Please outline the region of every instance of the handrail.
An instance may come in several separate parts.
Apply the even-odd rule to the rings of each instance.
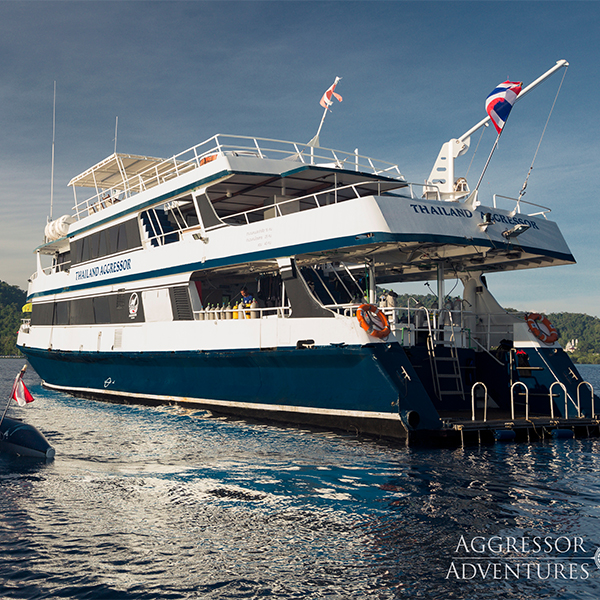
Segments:
[[[510,389],[511,397],[511,419],[513,420],[515,419],[514,402],[514,390],[515,386],[520,385],[525,388],[525,419],[528,420],[529,418],[529,413],[528,392],[528,388],[522,381],[517,381],[512,384]]]
[[[482,386],[485,392],[484,397],[484,417],[483,421],[486,422],[487,420],[487,412],[488,394],[486,385],[482,382],[475,382],[472,387],[471,391],[472,401],[472,421],[475,421],[475,396],[474,392],[477,386]]]
[[[503,366],[504,366],[504,363],[493,356],[489,350],[482,345],[473,335],[470,339],[473,341],[494,360],[499,364]]]
[[[568,396],[567,392],[566,387],[561,381],[556,381],[551,384],[549,389],[550,407],[551,417],[554,418],[554,414],[553,405],[554,404],[552,394],[552,389],[555,385],[559,385],[563,390],[565,397],[565,412],[564,419],[568,418]]]
[[[521,214],[520,205],[525,204],[543,209],[542,211],[535,213],[524,213],[528,216],[534,216],[541,215],[547,218],[546,214],[551,212],[551,208],[538,204],[521,199],[514,198],[498,194],[493,194],[493,207],[498,209],[497,205],[496,198],[502,198],[516,202],[515,210],[515,214]]]
[[[285,318],[291,311],[290,306],[264,307],[249,307],[227,308],[217,306],[213,308],[207,308],[197,311],[193,311],[195,320],[237,320],[260,319],[266,316],[272,316],[276,315],[279,318]]]
[[[595,417],[594,396],[594,392],[593,385],[587,381],[581,381],[577,387],[577,399],[578,413],[580,413],[580,386],[586,384],[590,390],[591,394],[591,403],[592,413],[591,417],[593,418]]]
[[[447,327],[452,339],[457,347],[471,347],[475,345],[477,349],[485,353],[499,365],[504,366],[504,363],[500,360],[478,340],[472,336],[470,330],[465,324],[468,316],[475,313],[461,309],[431,309],[421,306],[412,306],[412,302],[417,303],[411,296],[407,305],[390,307],[384,306],[380,308],[388,318],[393,333],[408,328],[411,332],[411,336],[415,333],[425,333],[437,341],[439,333],[448,332]],[[335,303],[324,305],[329,309],[345,316],[353,316],[355,309],[360,305],[360,301],[353,301],[339,304]],[[450,325],[444,325],[444,317],[447,313],[450,317]],[[419,323],[418,314],[424,312],[424,321]],[[493,335],[498,335],[498,331],[491,325]],[[455,319],[458,315],[461,319],[460,325]],[[407,345],[413,345],[414,341]]]
[[[218,134],[169,158],[155,162],[144,170],[129,176],[121,169],[121,180],[109,188],[96,189],[97,193],[83,201],[75,201],[75,216],[79,219],[94,211],[94,207],[103,208],[100,204],[107,193],[112,201],[119,201],[158,185],[185,172],[201,167],[208,161],[202,160],[211,156],[228,154],[246,156],[252,156],[264,159],[270,156],[277,160],[293,160],[314,166],[324,166],[332,164],[338,168],[344,168],[358,172],[362,171],[375,175],[384,175],[406,182],[396,164],[360,155],[356,152],[351,153],[320,147],[315,154],[315,148],[306,144],[275,139]],[[73,188],[77,187],[80,176],[71,181]],[[92,167],[84,174],[93,174],[95,167]],[[115,155],[118,162],[121,155]]]
[[[352,189],[357,199],[363,197],[357,192],[357,188],[373,184],[373,181],[364,181],[342,186],[337,186],[317,192],[298,197],[291,198],[284,201],[243,211],[222,217],[223,222],[235,221],[243,217],[246,223],[244,224],[250,224],[249,214],[263,213],[269,210],[275,210],[277,218],[285,215],[281,207],[290,206],[308,200],[313,200],[316,205],[312,208],[320,208],[325,205],[320,203],[318,198],[335,192],[333,204],[341,202],[337,199],[337,193],[342,190]],[[208,231],[219,227],[222,225],[216,225],[206,230]],[[380,185],[378,188],[378,195],[380,195]]]

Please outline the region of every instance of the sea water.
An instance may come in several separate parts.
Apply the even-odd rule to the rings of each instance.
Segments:
[[[0,455],[0,598],[148,599],[327,598],[520,599],[590,599],[600,597],[600,558],[593,558],[600,545],[600,439],[562,440],[520,444],[510,443],[450,449],[409,448],[358,437],[214,417],[205,411],[94,402],[43,389],[31,368],[25,378],[36,400],[25,408],[11,407],[9,415],[18,416],[42,430],[57,452],[52,462]],[[0,360],[0,387],[5,399],[22,360]],[[600,366],[581,366],[582,375],[600,390]]]

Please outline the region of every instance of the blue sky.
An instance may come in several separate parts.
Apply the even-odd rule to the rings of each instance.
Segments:
[[[442,143],[460,135],[485,116],[484,99],[496,84],[507,79],[531,82],[564,57],[570,64],[531,176],[526,199],[549,207],[579,264],[495,275],[488,279],[491,290],[503,305],[527,310],[584,312],[600,316],[599,204],[595,187],[600,165],[597,112],[600,2],[345,2],[160,2],[0,2],[0,279],[23,288],[36,263],[31,250],[41,242],[49,206],[51,163],[53,82],[57,81],[54,217],[71,212],[72,192],[66,185],[70,179],[113,152],[115,117],[119,119],[118,152],[168,157],[220,132],[306,142],[315,134],[322,112],[318,99],[337,75],[343,78],[337,89],[344,99],[326,119],[320,144],[395,162],[409,181],[422,182],[429,174]],[[484,204],[494,193],[517,196],[531,162],[562,76],[560,71],[516,105],[481,189]],[[495,137],[488,127],[468,177],[473,187]],[[468,169],[473,150],[457,162],[459,175]],[[471,149],[476,146],[479,134],[473,135]]]

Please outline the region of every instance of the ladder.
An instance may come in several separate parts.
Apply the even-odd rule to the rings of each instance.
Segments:
[[[448,311],[450,326],[450,338],[446,340],[435,339],[429,318],[427,320],[429,330],[427,340],[427,346],[435,392],[438,398],[443,401],[444,397],[457,396],[464,401],[464,391],[455,337],[455,328],[452,318],[452,313]],[[444,347],[449,349],[449,355],[440,356],[440,353],[435,351],[437,347]],[[437,330],[439,333],[442,320],[442,315],[441,312]],[[449,365],[451,368],[445,368],[444,365]]]

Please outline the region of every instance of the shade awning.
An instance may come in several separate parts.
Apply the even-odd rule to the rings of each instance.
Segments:
[[[125,182],[136,176],[151,177],[160,176],[168,171],[172,171],[174,164],[174,159],[170,160],[159,158],[118,153],[114,153],[71,180],[67,186],[94,188],[99,190],[108,189],[117,189],[122,190],[126,188]]]

